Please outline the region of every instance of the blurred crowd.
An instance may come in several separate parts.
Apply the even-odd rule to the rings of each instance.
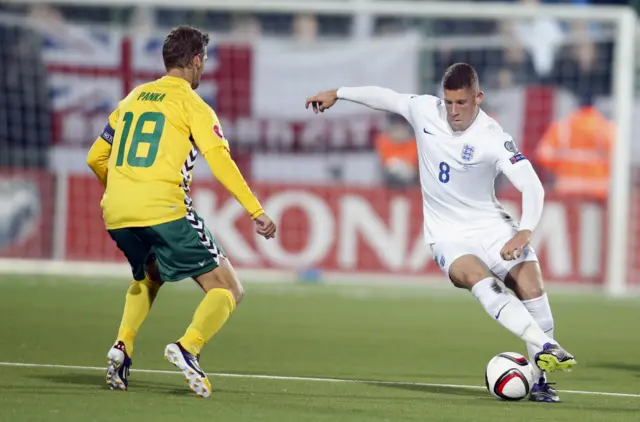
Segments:
[[[608,138],[585,141],[584,130],[575,142],[571,136],[571,128],[583,125],[586,119],[592,122],[608,121],[592,107],[593,97],[610,95],[612,82],[611,70],[614,28],[595,24],[570,24],[552,19],[486,21],[403,18],[383,18],[278,14],[257,14],[136,7],[31,6],[0,5],[0,13],[21,14],[48,25],[62,25],[66,22],[117,25],[141,33],[160,30],[187,23],[206,29],[214,34],[235,39],[249,40],[261,37],[282,37],[304,41],[322,39],[365,38],[416,31],[424,35],[426,42],[421,76],[423,92],[436,92],[442,71],[452,63],[462,61],[472,63],[477,67],[484,89],[500,89],[533,84],[542,84],[565,88],[575,95],[580,105],[572,116],[564,116],[567,124],[549,127],[541,142],[539,166],[544,166],[550,181],[558,178],[557,156],[572,156],[572,148],[580,149],[591,148],[589,156],[600,163],[608,159],[610,134],[597,136]],[[27,157],[43,157],[30,152],[46,150],[49,119],[45,69],[38,48],[38,34],[26,28],[10,27],[0,23],[0,57],[3,63],[0,69],[0,147],[3,151],[0,164],[42,165],[44,160]],[[373,143],[378,154],[385,180],[393,187],[416,183],[416,157],[411,130],[399,119],[390,119],[387,127]],[[534,4],[541,3],[563,3],[577,7],[587,4],[630,4],[637,8],[638,0],[507,0],[508,3]],[[42,129],[36,134],[31,132],[35,126]]]
[[[484,86],[502,88],[514,85],[540,82],[561,85],[580,94],[603,95],[610,93],[613,28],[591,23],[570,24],[549,18],[530,20],[459,20],[380,17],[316,16],[309,14],[258,14],[139,7],[109,7],[51,6],[41,4],[36,6],[0,5],[0,11],[21,13],[51,25],[66,22],[115,25],[131,29],[138,33],[167,29],[185,23],[204,28],[214,34],[241,40],[248,40],[260,37],[284,37],[307,41],[326,38],[373,37],[419,30],[429,41],[428,50],[433,50],[432,65],[424,70],[425,83],[433,83],[449,64],[459,61],[475,63]],[[640,4],[640,0],[505,0],[504,3],[518,3],[526,5],[561,3],[576,7],[587,4]],[[488,0],[474,0],[480,3]]]

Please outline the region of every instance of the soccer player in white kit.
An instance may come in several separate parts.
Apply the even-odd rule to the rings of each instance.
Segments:
[[[331,108],[339,99],[359,103],[371,108],[400,114],[410,122],[414,130],[419,154],[419,172],[423,199],[424,235],[433,252],[434,259],[455,286],[469,290],[478,300],[491,317],[526,342],[529,355],[534,367],[536,382],[531,391],[530,400],[542,402],[559,402],[557,391],[548,384],[545,372],[571,369],[577,361],[553,339],[554,323],[536,254],[529,244],[532,233],[540,219],[544,201],[544,190],[534,169],[497,122],[480,109],[483,96],[476,71],[469,64],[457,63],[448,68],[442,79],[444,99],[429,95],[402,94],[380,87],[347,87],[321,92],[305,101],[317,113]],[[494,180],[502,172],[522,194],[522,215],[519,224],[506,212],[495,197]],[[504,286],[510,288],[516,295],[510,294]]]

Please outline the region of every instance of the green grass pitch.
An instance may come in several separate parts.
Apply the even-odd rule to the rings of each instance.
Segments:
[[[468,293],[452,288],[371,287],[246,283],[246,298],[220,333],[204,349],[200,363],[209,374],[215,391],[211,399],[195,399],[187,389],[182,376],[162,359],[164,346],[182,335],[202,295],[192,282],[166,284],[138,337],[128,393],[107,391],[103,376],[104,358],[116,335],[128,279],[103,280],[2,275],[0,283],[0,421],[296,421],[554,421],[640,421],[640,364],[638,360],[640,308],[638,299],[609,300],[590,294],[551,294],[557,336],[580,363],[572,373],[553,374],[564,402],[556,404],[498,402],[482,387],[484,365],[494,354],[505,351],[525,352],[524,344],[490,319]],[[364,381],[360,382],[331,382],[326,378]],[[29,363],[37,366],[14,366],[5,363]],[[47,367],[42,364],[75,366]]]

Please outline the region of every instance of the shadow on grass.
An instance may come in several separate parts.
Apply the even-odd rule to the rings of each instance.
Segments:
[[[422,385],[418,384],[378,383],[366,383],[374,386],[395,389],[420,392],[434,394],[465,396],[483,398],[487,398],[489,393],[483,388],[467,388],[451,386]]]
[[[65,373],[63,374],[46,374],[30,375],[29,377],[52,383],[72,386],[93,387],[94,390],[106,390],[104,375],[100,373]],[[153,382],[135,379],[130,381],[130,391],[136,392],[136,389],[159,393],[163,393],[179,395],[184,395],[189,392],[186,387],[181,389],[176,387],[180,385],[178,376],[175,382]]]
[[[591,367],[596,368],[629,372],[635,372],[640,373],[640,364],[621,363],[609,362],[599,362],[588,365]]]
[[[605,406],[603,402],[594,402],[590,404],[585,403],[574,394],[568,394],[562,395],[562,402],[550,404],[546,403],[535,403],[525,399],[515,402],[511,402],[495,399],[485,388],[476,388],[478,389],[454,387],[405,384],[396,384],[372,383],[374,386],[386,388],[398,389],[450,396],[466,396],[474,400],[469,403],[473,405],[490,406],[504,406],[507,408],[516,408],[513,406],[526,406],[529,410],[538,407],[542,410],[546,410],[555,407],[568,410],[617,413],[626,414],[630,413],[637,414],[638,409],[635,405],[629,406],[625,405],[612,407]]]

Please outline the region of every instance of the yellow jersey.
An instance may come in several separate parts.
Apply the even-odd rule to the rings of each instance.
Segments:
[[[240,178],[225,184],[243,204],[253,219],[262,213],[262,208],[246,186],[236,167],[228,154],[229,145],[223,134],[219,121],[215,113],[195,92],[186,80],[168,75],[155,81],[141,85],[120,102],[109,118],[109,122],[96,143],[105,141],[111,145],[104,179],[96,172],[106,186],[101,203],[106,229],[153,226],[185,217],[191,206],[191,200],[188,195],[194,165],[198,150],[209,161],[207,154],[214,156],[224,150],[230,162]]]

